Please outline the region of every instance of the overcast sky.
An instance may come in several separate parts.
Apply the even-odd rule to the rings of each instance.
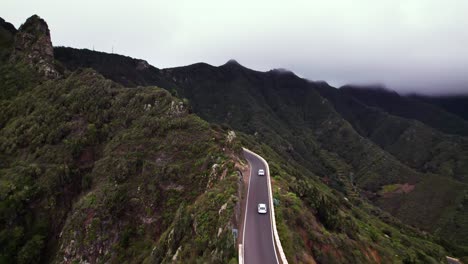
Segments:
[[[84,0],[76,1],[54,0],[4,0],[0,5],[0,16],[18,27],[32,14],[37,14],[48,22],[54,45],[98,50],[117,53],[146,60],[155,67],[162,68],[186,65],[198,62],[220,65],[232,58],[247,67],[262,71],[274,68],[286,68],[309,80],[324,80],[335,86],[347,84],[383,84],[390,88],[401,92],[416,91],[427,93],[468,92],[468,0],[356,0],[302,1],[296,0],[270,1],[238,0],[233,1],[215,0],[180,1],[136,0],[129,1],[109,0]]]

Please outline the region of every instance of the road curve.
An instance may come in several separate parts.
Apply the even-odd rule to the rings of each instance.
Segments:
[[[276,253],[274,237],[273,235],[272,218],[270,205],[272,204],[270,200],[268,181],[269,181],[269,172],[264,163],[260,158],[249,152],[244,150],[244,155],[250,166],[250,176],[248,188],[244,224],[242,244],[243,244],[243,260],[245,264],[263,264],[278,263],[278,257]],[[257,204],[262,203],[267,204],[268,210],[268,214],[259,214],[257,211]],[[258,169],[264,169],[266,176],[258,176]]]

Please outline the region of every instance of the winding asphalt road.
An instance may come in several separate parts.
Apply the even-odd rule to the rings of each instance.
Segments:
[[[272,230],[271,215],[268,184],[269,176],[264,163],[256,156],[244,151],[244,155],[250,165],[250,176],[247,196],[246,211],[243,235],[243,244],[244,264],[264,264],[279,263],[276,253]],[[268,214],[259,214],[257,211],[257,207],[259,203],[263,203],[267,205],[268,210]],[[265,176],[258,176],[258,170],[262,168],[265,172]]]

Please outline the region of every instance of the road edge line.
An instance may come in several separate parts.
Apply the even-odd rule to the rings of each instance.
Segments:
[[[239,260],[239,264],[244,264],[243,255],[243,244],[239,244],[238,247]]]
[[[238,246],[242,247],[242,256],[239,255],[239,264],[244,264],[244,252],[245,252],[244,248],[245,242],[244,243],[245,235],[245,230],[247,217],[248,209],[248,204],[250,189],[250,185],[252,174],[252,166],[249,161],[250,160],[246,159],[249,165],[249,179],[247,189],[246,204],[244,214],[243,232],[242,237],[242,243]]]

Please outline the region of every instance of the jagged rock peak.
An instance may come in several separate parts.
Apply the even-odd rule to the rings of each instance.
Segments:
[[[47,24],[46,21],[41,18],[37,15],[34,15],[27,19],[25,23],[20,26],[19,31],[23,33],[28,33],[33,35],[34,36],[39,37],[43,35],[47,36],[50,40],[50,32]]]
[[[29,17],[26,21],[19,29],[15,36],[15,48],[11,58],[14,61],[23,61],[37,69],[42,74],[46,77],[51,79],[59,77],[59,74],[54,65],[54,55],[53,48],[50,36],[50,32],[47,24],[43,19],[36,15]]]

